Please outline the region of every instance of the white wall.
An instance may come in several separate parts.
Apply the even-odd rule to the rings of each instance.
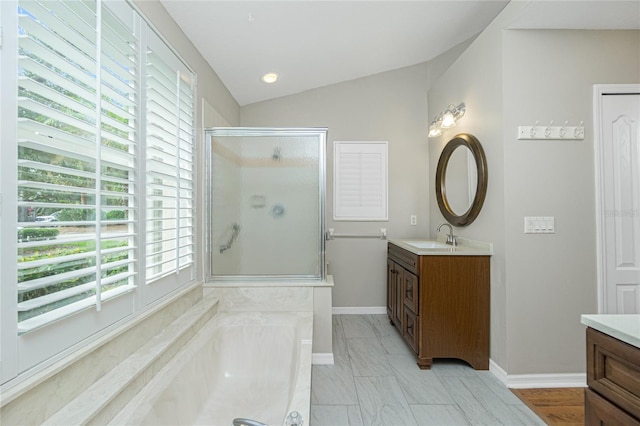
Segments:
[[[431,76],[447,67],[469,43],[465,43],[431,62],[334,85],[286,97],[241,107],[241,125],[246,126],[291,127],[328,127],[326,193],[327,206],[326,210],[327,228],[334,228],[336,233],[378,234],[380,228],[387,228],[390,238],[426,237],[429,233],[427,185],[429,175],[427,134],[428,118],[426,107],[426,94]],[[389,141],[389,222],[333,222],[333,144],[335,140],[356,141]],[[329,263],[329,273],[334,276],[333,307],[386,307],[386,241],[373,239],[337,239],[327,242],[327,259]],[[409,226],[409,217],[415,214],[418,218],[418,226]]]
[[[640,78],[640,31],[601,31],[505,30],[526,4],[512,2],[429,90],[429,109],[435,113],[450,103],[466,102],[468,111],[456,128],[430,144],[430,164],[434,169],[445,142],[458,132],[472,133],[481,141],[487,155],[489,182],[485,205],[476,222],[465,228],[457,228],[457,234],[494,243],[495,253],[492,259],[491,336],[491,358],[510,374],[582,373],[585,368],[584,327],[579,324],[580,313],[596,312],[595,222],[592,85],[597,83],[638,82]],[[534,125],[537,120],[543,123],[585,122],[586,134],[584,141],[545,142],[517,140],[517,125]],[[551,235],[524,235],[522,217],[526,216],[556,216],[556,233]],[[435,202],[435,194],[430,190],[432,227],[443,221]]]

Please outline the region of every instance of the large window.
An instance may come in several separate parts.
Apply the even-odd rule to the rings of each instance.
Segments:
[[[43,1],[3,2],[2,89],[2,252],[2,383],[110,325],[139,312],[146,305],[193,279],[194,238],[193,183],[194,108],[195,76],[131,6],[123,1]],[[17,28],[16,34],[8,34],[8,28]],[[18,227],[12,233],[8,220]]]
[[[175,272],[193,263],[194,240],[193,227],[193,103],[192,80],[186,68],[169,52],[167,46],[153,33],[149,38],[147,52],[147,160],[146,164],[147,192],[146,266],[148,280],[157,280],[168,274]]]

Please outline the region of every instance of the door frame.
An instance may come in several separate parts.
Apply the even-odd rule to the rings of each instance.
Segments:
[[[602,314],[606,313],[607,300],[606,299],[606,254],[604,245],[605,237],[605,208],[603,200],[603,183],[604,179],[603,154],[603,139],[601,122],[603,109],[602,100],[604,95],[619,94],[640,94],[640,84],[596,84],[593,91],[594,121],[594,147],[595,181],[596,233],[597,291],[597,301],[598,313]]]

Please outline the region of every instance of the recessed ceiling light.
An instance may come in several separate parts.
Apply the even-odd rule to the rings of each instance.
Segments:
[[[267,73],[261,77],[261,80],[265,83],[270,83],[268,84],[274,83],[278,80],[278,76],[279,77],[277,73]]]

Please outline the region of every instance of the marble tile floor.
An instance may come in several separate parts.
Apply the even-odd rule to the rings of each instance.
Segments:
[[[385,315],[333,315],[333,333],[334,365],[316,365],[312,366],[311,411],[310,426],[385,426],[510,425],[545,425],[543,421],[488,371],[476,371],[465,363],[452,360],[435,360],[431,370],[420,370],[410,349]]]

